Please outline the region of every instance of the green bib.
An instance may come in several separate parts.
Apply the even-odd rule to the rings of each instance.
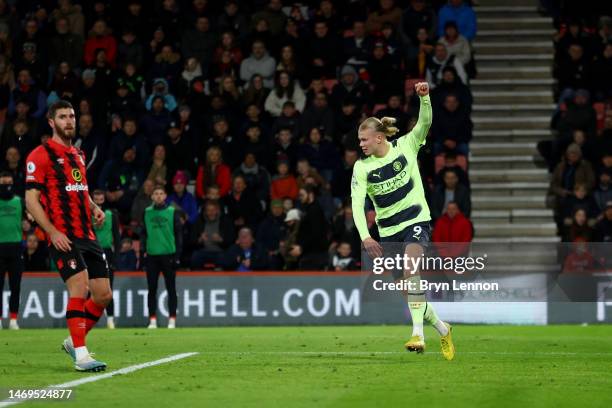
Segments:
[[[163,209],[156,209],[152,206],[145,208],[145,214],[144,219],[147,232],[146,251],[148,255],[165,255],[174,254],[176,251],[174,229],[174,207],[167,207]]]
[[[22,239],[22,215],[23,207],[21,197],[15,196],[9,200],[0,200],[0,243],[19,243]]]
[[[113,214],[110,210],[104,210],[105,216],[105,220],[103,224],[99,226],[93,223],[95,233],[99,243],[103,249],[109,249],[113,248],[112,220]]]

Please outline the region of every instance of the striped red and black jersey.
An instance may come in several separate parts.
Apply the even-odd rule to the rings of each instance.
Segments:
[[[93,229],[84,154],[78,149],[73,146],[67,147],[51,139],[34,149],[29,155],[26,161],[26,189],[34,188],[41,191],[41,203],[49,219],[55,227],[69,238],[96,239]]]

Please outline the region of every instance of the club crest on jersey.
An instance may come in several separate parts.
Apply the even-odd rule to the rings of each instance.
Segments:
[[[77,183],[82,181],[82,175],[79,169],[72,169],[71,173],[72,177]]]
[[[27,172],[30,173],[34,173],[35,169],[36,171],[36,166],[33,162],[29,161],[27,164]]]
[[[395,172],[399,172],[402,168],[402,163],[399,161],[395,161],[393,164],[393,169]]]
[[[67,261],[68,265],[71,269],[76,270],[77,268],[77,263],[75,259],[71,259]]]

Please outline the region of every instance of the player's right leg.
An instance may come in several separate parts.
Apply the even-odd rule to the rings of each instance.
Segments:
[[[65,283],[69,294],[69,298],[66,313],[67,326],[69,330],[70,336],[62,343],[62,349],[69,354],[77,371],[102,371],[106,368],[106,364],[95,360],[91,356],[85,344],[86,326],[85,304],[88,291],[88,274],[85,263],[78,248],[74,243],[70,252],[60,252],[51,245],[50,249],[51,260],[56,263],[61,276]]]
[[[148,300],[149,324],[147,328],[152,329],[156,329],[157,327],[156,311],[157,301],[157,291],[158,279],[160,271],[158,259],[158,256],[153,256],[149,255],[146,260],[147,267],[146,272],[148,291]]]

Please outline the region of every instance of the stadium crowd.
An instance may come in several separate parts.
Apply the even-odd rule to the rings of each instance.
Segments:
[[[151,205],[151,193],[158,184],[166,187],[168,202],[180,209],[184,244],[181,259],[182,268],[237,270],[343,270],[359,268],[361,243],[353,221],[350,200],[351,168],[360,155],[356,131],[360,122],[370,115],[396,117],[402,136],[413,126],[418,116],[418,98],[413,93],[413,84],[425,78],[430,84],[435,119],[427,142],[418,159],[434,222],[433,240],[469,242],[472,238],[470,185],[467,173],[469,142],[472,136],[470,79],[477,74],[470,44],[477,30],[475,13],[466,1],[383,0],[243,1],[172,0],[152,1],[0,0],[0,168],[13,176],[17,194],[24,196],[25,159],[30,151],[52,135],[44,114],[48,106],[61,98],[70,101],[77,111],[78,127],[74,143],[85,153],[90,194],[99,196],[118,215],[120,236],[114,243],[116,270],[139,269],[139,241],[145,208]],[[23,223],[26,271],[50,269],[43,232],[27,219]],[[563,92],[567,108],[558,123],[568,129],[566,136],[577,142],[575,128],[580,127],[587,141],[598,134],[595,122],[584,128],[574,124],[587,115],[578,112],[574,121],[569,93]],[[609,67],[612,45],[596,48],[598,36],[593,34],[588,58],[608,56],[595,64],[601,70]],[[610,180],[610,173],[598,170],[601,176],[585,175],[586,193]],[[372,234],[377,236],[372,207],[365,209]],[[592,95],[598,102],[611,94],[600,86]],[[612,155],[591,160],[610,169]],[[570,82],[578,101],[585,84]],[[569,42],[559,36],[559,55]],[[608,135],[612,127],[612,117],[605,122]],[[561,169],[557,180],[566,180]]]
[[[603,15],[588,7],[577,7],[569,2],[562,7],[549,10],[555,18],[556,31],[553,38],[555,49],[554,61],[555,95],[558,102],[551,124],[556,137],[551,141],[540,142],[538,146],[547,163],[552,176],[549,192],[549,204],[553,208],[559,233],[565,242],[612,242],[612,75],[612,17]]]

